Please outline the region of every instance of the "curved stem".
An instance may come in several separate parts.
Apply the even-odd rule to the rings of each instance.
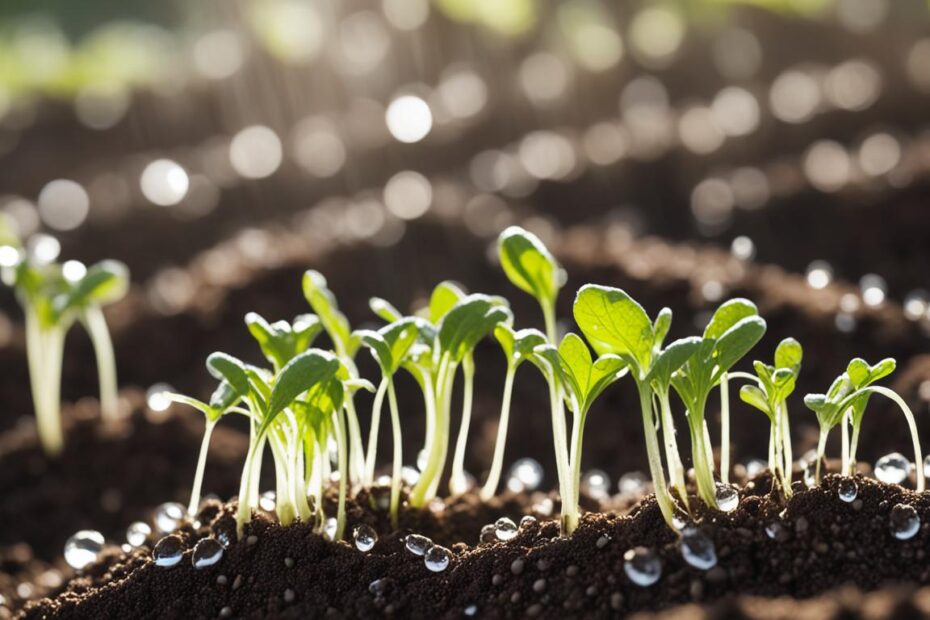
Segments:
[[[652,408],[651,390],[648,386],[638,385],[648,461],[656,498],[661,512],[669,527],[673,527],[674,507],[671,496],[668,492],[665,478]]]
[[[399,505],[401,485],[402,455],[402,437],[398,406],[393,381],[389,376],[388,381],[388,392],[393,434],[393,461],[391,490],[390,511],[392,527],[397,529],[399,517]]]
[[[680,498],[687,508],[688,498],[684,467],[682,462],[677,444],[676,432],[671,410],[668,389],[658,392],[661,417],[661,423],[666,455],[666,461],[668,465],[671,485],[677,492]]]
[[[251,507],[249,499],[250,490],[252,486],[251,479],[254,473],[253,462],[256,458],[256,454],[263,447],[263,443],[259,442],[255,436],[254,425],[253,425],[248,452],[247,453],[240,484],[240,489],[238,497],[238,507],[236,520],[237,524],[237,537],[241,539],[245,525],[251,521]]]
[[[510,363],[506,373],[497,433],[491,467],[486,481],[480,492],[480,499],[485,502],[493,497],[498,487],[502,470],[511,404],[512,390],[516,368],[516,364]]]
[[[437,375],[437,384],[434,395],[434,400],[439,405],[434,408],[435,420],[434,437],[431,443],[427,464],[414,488],[410,498],[410,504],[415,507],[423,507],[433,496],[435,487],[434,482],[439,479],[446,457],[449,428],[449,412],[451,404],[451,393],[454,383],[455,365],[446,360],[441,362]]]
[[[901,410],[907,421],[912,440],[914,451],[914,458],[916,474],[916,488],[917,492],[923,492],[925,489],[925,475],[923,469],[923,459],[915,419],[911,410],[905,401],[894,391],[882,386],[867,386],[856,393],[862,393],[871,392],[883,395],[895,402]]]
[[[216,424],[216,420],[211,420],[207,419],[199,453],[194,480],[192,487],[190,502],[188,508],[188,513],[191,517],[195,515],[200,504],[202,484],[211,436],[214,428]]]
[[[364,486],[372,486],[374,479],[374,474],[377,452],[377,447],[381,413],[383,406],[383,401],[388,388],[388,384],[389,380],[387,376],[382,376],[382,380],[379,384],[376,392],[374,398],[371,415],[371,423],[368,442],[368,448],[365,461],[364,470],[364,474],[362,482]]]
[[[467,354],[464,358],[461,366],[464,379],[464,388],[462,414],[459,431],[453,456],[452,469],[449,484],[450,495],[461,495],[467,491],[467,484],[464,472],[464,462],[472,410],[474,373],[474,362],[471,354]]]
[[[82,318],[94,349],[97,364],[102,418],[109,421],[115,420],[119,416],[118,401],[117,374],[114,349],[107,324],[101,308],[95,304],[84,309]]]
[[[775,420],[771,420],[768,453],[768,468],[774,479],[777,473],[776,448],[777,426]]]
[[[721,480],[724,484],[728,484],[729,480],[730,458],[730,422],[729,399],[728,380],[727,373],[723,373],[720,380],[721,416],[721,441],[720,476]]]

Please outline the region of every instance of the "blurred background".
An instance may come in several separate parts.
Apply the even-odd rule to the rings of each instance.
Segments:
[[[763,347],[799,331],[820,344],[803,388],[821,392],[854,353],[904,356],[906,396],[925,410],[930,393],[926,360],[907,365],[927,348],[930,252],[930,4],[924,0],[705,0],[679,1],[521,0],[206,0],[197,2],[8,0],[0,8],[0,210],[11,215],[37,248],[83,262],[115,257],[129,264],[135,285],[131,297],[110,311],[123,384],[145,389],[160,382],[203,396],[210,387],[201,360],[214,348],[255,355],[240,321],[248,309],[279,319],[304,311],[298,276],[308,265],[323,269],[355,324],[371,319],[364,301],[377,293],[407,309],[441,277],[459,278],[471,289],[514,294],[489,263],[494,238],[506,225],[519,222],[571,257],[579,267],[563,302],[566,317],[574,288],[587,279],[630,285],[651,312],[677,299],[680,331],[699,328],[709,309],[731,293],[749,294],[782,326]],[[29,412],[19,311],[9,290],[0,295],[0,352],[10,376],[8,423]],[[94,394],[95,377],[86,338],[76,332],[70,340],[64,392],[67,399]],[[537,321],[532,304],[519,299],[527,323]],[[616,263],[589,261],[586,253],[606,252]],[[493,416],[475,431],[493,437]],[[798,404],[798,417],[812,426],[814,418]],[[549,456],[543,440],[535,455]]]

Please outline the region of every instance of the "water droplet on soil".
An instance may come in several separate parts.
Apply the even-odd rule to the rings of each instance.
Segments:
[[[642,587],[647,587],[656,583],[661,576],[662,570],[661,563],[657,555],[650,549],[643,547],[636,547],[625,552],[624,557],[624,571],[629,579],[635,584]]]
[[[787,533],[781,522],[776,521],[769,524],[765,527],[765,531],[768,538],[782,542],[786,537]]]
[[[746,474],[748,478],[753,478],[760,474],[767,468],[767,463],[759,459],[751,459],[745,464],[746,470]]]
[[[403,466],[401,472],[401,478],[404,484],[411,487],[415,486],[419,480],[420,474],[418,470],[412,467],[408,466]]]
[[[893,507],[890,516],[890,526],[892,534],[899,540],[907,540],[913,537],[920,529],[920,519],[915,507],[905,504],[898,504]]]
[[[929,455],[924,458],[923,464],[924,472],[925,476],[930,477],[930,455]]]
[[[441,546],[435,545],[430,548],[424,555],[424,564],[431,572],[443,572],[448,566],[451,559],[451,552],[447,549]]]
[[[495,534],[498,539],[502,541],[508,541],[513,539],[518,534],[518,529],[515,523],[510,519],[506,517],[501,517],[495,523]]]
[[[405,539],[405,548],[411,553],[418,556],[423,556],[433,545],[432,541],[425,536],[417,534],[410,534]]]
[[[726,512],[732,512],[739,506],[739,497],[738,492],[733,486],[721,483],[716,483],[716,500],[720,510]]]
[[[464,614],[467,616],[474,616],[477,612],[477,606],[475,605],[468,605],[464,610]]]
[[[581,491],[593,499],[603,500],[609,496],[610,480],[606,472],[598,469],[593,469],[584,474],[581,481]]]
[[[126,537],[127,542],[133,547],[140,547],[146,542],[147,538],[152,532],[151,528],[146,522],[138,521],[133,523],[127,528]]]
[[[685,528],[688,524],[688,517],[684,514],[679,512],[675,512],[672,517],[672,525],[674,529],[680,531]]]
[[[623,474],[618,481],[618,489],[621,494],[635,496],[639,496],[646,493],[649,480],[643,472],[638,471],[634,471]]]
[[[521,458],[514,462],[509,471],[507,478],[507,488],[516,493],[524,491],[533,491],[537,489],[541,483],[544,472],[541,464],[533,458]]]
[[[816,486],[816,462],[803,462],[803,482],[806,488],[812,488]]]
[[[353,536],[356,548],[360,551],[365,552],[371,551],[378,539],[378,536],[376,532],[370,525],[364,524],[360,524],[353,529]]]
[[[163,538],[157,542],[153,550],[153,557],[157,566],[166,567],[171,567],[176,565],[181,561],[183,553],[181,537],[174,535],[170,535]]]
[[[70,537],[67,541],[64,548],[64,557],[66,562],[73,568],[79,570],[89,565],[95,561],[102,550],[105,542],[103,535],[99,532],[92,530],[80,530]]]
[[[907,478],[911,465],[908,459],[899,453],[895,452],[879,458],[874,467],[874,472],[877,479],[882,482],[890,484],[899,484]]]
[[[858,492],[858,487],[855,481],[851,478],[844,478],[838,483],[837,492],[838,496],[843,502],[850,503],[856,499]]]
[[[382,578],[373,581],[370,583],[368,589],[371,594],[377,595],[383,595],[387,590],[391,582],[389,578]]]
[[[267,512],[273,512],[276,508],[276,491],[270,490],[262,493],[259,499],[259,505],[261,509]]]
[[[162,533],[169,533],[175,530],[185,517],[185,509],[182,504],[175,502],[169,502],[159,505],[156,509],[154,515],[154,522],[158,531]]]
[[[479,539],[480,543],[489,543],[493,542],[497,540],[496,533],[496,528],[494,524],[487,524],[482,527],[480,532]]]
[[[224,549],[220,542],[213,538],[203,538],[194,547],[191,560],[192,564],[195,569],[202,569],[217,564],[222,558],[224,553]]]
[[[530,526],[536,523],[537,521],[536,517],[530,515],[526,515],[521,518],[519,526],[521,528]]]
[[[336,518],[331,517],[326,519],[323,530],[323,533],[326,538],[331,541],[335,540],[338,527],[338,523]]]
[[[717,563],[717,557],[715,547],[713,541],[701,531],[693,527],[683,529],[681,543],[681,553],[686,562],[693,567],[702,570],[708,570],[714,567]]]

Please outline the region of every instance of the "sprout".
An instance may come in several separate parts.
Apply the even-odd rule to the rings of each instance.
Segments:
[[[60,416],[60,384],[65,335],[75,322],[80,321],[89,335],[94,348],[99,377],[101,413],[104,419],[113,421],[118,415],[117,378],[114,351],[102,307],[119,300],[127,293],[129,278],[126,266],[116,261],[106,260],[87,268],[66,273],[59,264],[28,255],[7,227],[0,226],[0,239],[4,244],[0,249],[11,259],[3,263],[3,280],[14,288],[25,315],[27,350],[31,386],[40,439],[47,454],[58,454],[63,446]]]
[[[684,474],[674,437],[674,428],[668,400],[669,386],[675,373],[698,351],[699,339],[692,338],[675,341],[663,350],[663,343],[671,323],[671,310],[663,309],[652,323],[641,305],[620,289],[587,284],[579,290],[574,305],[575,319],[589,343],[600,354],[615,354],[627,365],[638,388],[649,463],[657,500],[665,520],[672,525],[675,510],[672,498],[667,488],[657,435],[654,393],[658,398],[667,456],[672,475],[672,481],[683,500],[686,496]],[[695,454],[695,467],[697,471],[700,455]],[[715,506],[712,493],[708,505]]]
[[[887,358],[872,366],[860,358],[855,358],[849,364],[846,371],[835,380],[826,394],[808,394],[804,400],[806,406],[816,413],[820,427],[820,438],[818,444],[818,465],[815,475],[818,482],[820,473],[820,462],[823,458],[827,436],[830,430],[842,422],[844,435],[842,469],[843,475],[853,475],[855,470],[855,458],[862,419],[872,393],[884,395],[898,405],[906,419],[912,439],[916,466],[917,490],[921,493],[925,487],[925,477],[922,465],[922,455],[914,416],[907,404],[897,393],[887,388],[871,384],[893,373],[896,366],[895,359]],[[852,426],[852,440],[847,439],[848,425]]]
[[[786,398],[794,391],[800,370],[803,353],[801,345],[794,338],[786,338],[780,342],[776,349],[774,357],[774,367],[755,360],[754,365],[756,373],[755,377],[747,373],[730,373],[730,377],[748,378],[757,384],[743,385],[740,390],[740,399],[761,411],[769,418],[771,426],[769,446],[769,468],[776,482],[779,482],[786,495],[790,496],[791,492],[793,459]],[[818,459],[817,476],[819,480],[819,468],[820,464]],[[721,388],[725,384],[721,380]]]
[[[705,410],[708,397],[713,388],[722,381],[732,366],[744,356],[760,340],[766,329],[766,323],[758,314],[756,306],[750,301],[743,299],[733,299],[722,304],[712,317],[692,357],[672,375],[671,384],[686,407],[692,446],[692,453],[699,496],[709,506],[716,507],[716,487],[713,475],[714,465],[712,448],[705,420]],[[728,415],[722,419],[722,436],[727,437],[729,433]]]

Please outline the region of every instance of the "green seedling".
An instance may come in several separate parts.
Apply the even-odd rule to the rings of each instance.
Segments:
[[[517,226],[511,226],[501,233],[498,240],[498,248],[500,263],[509,280],[516,286],[536,299],[540,305],[544,319],[546,334],[550,343],[556,343],[555,303],[560,289],[566,281],[566,273],[544,245],[535,235]]]
[[[786,338],[780,342],[776,349],[774,357],[774,365],[767,365],[759,361],[754,362],[755,376],[745,373],[730,373],[730,378],[747,378],[755,383],[742,386],[740,390],[740,397],[742,401],[763,412],[770,420],[769,461],[769,469],[787,496],[791,495],[793,461],[787,404],[787,399],[794,390],[801,366],[803,351],[799,342],[792,338]]]

